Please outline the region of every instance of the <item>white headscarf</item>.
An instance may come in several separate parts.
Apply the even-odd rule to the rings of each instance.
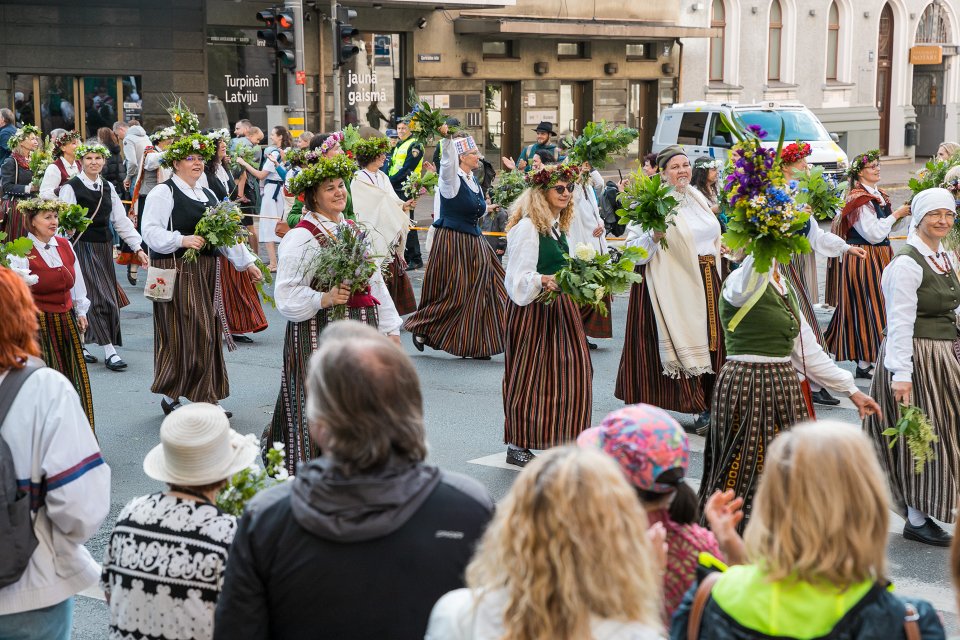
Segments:
[[[921,192],[914,197],[911,203],[911,216],[910,231],[911,233],[917,228],[924,217],[931,212],[940,209],[946,209],[952,211],[956,209],[956,201],[953,194],[945,188],[931,188]]]

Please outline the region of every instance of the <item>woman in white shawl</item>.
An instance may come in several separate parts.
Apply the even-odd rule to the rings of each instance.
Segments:
[[[673,186],[680,203],[676,214],[666,233],[645,231],[634,225],[628,227],[626,245],[643,247],[649,254],[641,269],[645,279],[631,289],[623,352],[614,395],[628,404],[645,403],[681,413],[697,414],[696,429],[707,425],[715,375],[725,360],[722,330],[718,314],[720,246],[721,227],[706,198],[689,184],[692,169],[689,160],[681,148],[672,145],[659,153],[657,162],[666,182]],[[663,239],[667,241],[668,249],[660,244]]]
[[[572,251],[580,244],[585,244],[591,247],[599,254],[607,253],[607,243],[605,235],[605,226],[600,212],[596,189],[602,189],[604,184],[601,174],[585,161],[581,166],[581,180],[577,182],[573,193],[574,215],[570,225],[569,236],[570,251]],[[588,338],[612,338],[612,297],[608,296],[604,299],[607,307],[607,316],[603,315],[593,307],[581,307],[581,313],[585,332]],[[597,344],[588,340],[589,349],[597,349]]]

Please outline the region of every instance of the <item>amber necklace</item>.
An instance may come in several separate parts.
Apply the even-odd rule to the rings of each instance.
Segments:
[[[946,254],[942,254],[943,256],[944,264],[940,264],[938,259],[941,254],[931,254],[929,257],[930,262],[932,263],[936,270],[945,275],[952,271],[952,267],[950,263],[949,256]]]

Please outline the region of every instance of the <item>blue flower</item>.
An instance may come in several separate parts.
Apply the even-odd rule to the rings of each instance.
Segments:
[[[790,180],[788,184],[789,188],[792,189],[796,189],[799,183],[795,180]]]

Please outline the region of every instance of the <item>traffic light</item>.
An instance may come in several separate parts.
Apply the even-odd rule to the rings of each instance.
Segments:
[[[264,23],[266,28],[257,31],[257,39],[265,43],[265,46],[276,48],[276,16],[274,10],[264,10],[257,13],[257,20]]]
[[[257,39],[263,42],[265,46],[273,48],[281,67],[287,70],[292,70],[296,68],[294,17],[291,11],[275,8],[257,12],[257,20],[263,23],[266,28],[257,31]]]
[[[347,22],[356,17],[358,13],[354,10],[337,5],[337,10],[336,31],[337,37],[334,43],[336,62],[338,67],[342,65],[357,55],[360,49],[353,42],[354,38],[359,34],[359,30]]]

